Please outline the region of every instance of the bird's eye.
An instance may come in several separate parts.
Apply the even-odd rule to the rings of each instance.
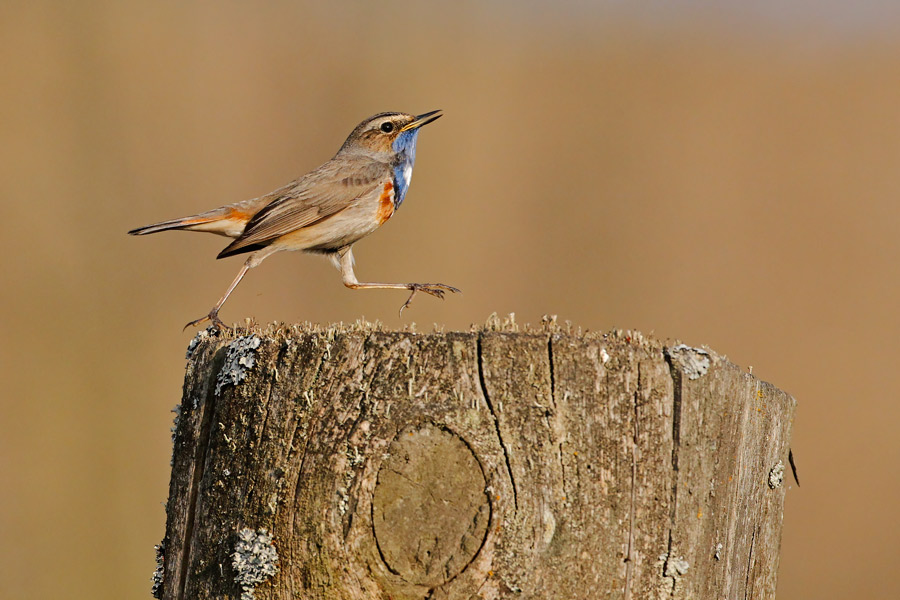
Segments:
[[[380,129],[385,133],[389,133],[393,131],[394,127],[393,123],[389,122],[386,122],[381,125]]]

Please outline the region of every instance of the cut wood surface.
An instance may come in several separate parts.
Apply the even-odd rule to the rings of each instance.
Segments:
[[[535,330],[493,318],[486,326],[463,332],[388,331],[371,324],[253,328],[218,334],[202,331],[191,344],[176,431],[166,533],[160,552],[156,596],[168,599],[223,598],[433,599],[444,598],[774,598],[794,399],[709,350],[664,344],[634,332],[584,333],[549,320]]]

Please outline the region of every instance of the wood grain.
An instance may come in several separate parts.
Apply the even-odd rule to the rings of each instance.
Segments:
[[[773,598],[775,593],[785,485],[770,485],[770,471],[787,463],[794,399],[746,373],[713,352],[662,343],[631,332],[585,334],[550,322],[535,331],[495,320],[470,332],[426,333],[387,331],[371,325],[253,329],[199,337],[190,354],[175,442],[160,596],[167,599],[238,598],[406,599],[415,598]],[[277,553],[277,573],[256,587],[241,587],[234,555],[240,531],[270,534]]]

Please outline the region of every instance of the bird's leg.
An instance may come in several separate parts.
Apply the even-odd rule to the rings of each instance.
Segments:
[[[439,283],[364,283],[357,280],[353,268],[353,257],[351,248],[347,246],[338,251],[339,263],[343,284],[347,287],[353,289],[402,289],[411,290],[411,294],[406,301],[400,308],[400,314],[408,307],[417,293],[421,291],[433,296],[443,299],[446,292],[457,293],[461,291],[457,288]]]
[[[218,316],[218,312],[233,291],[250,268],[254,266],[249,259],[244,265],[225,293],[207,315],[188,323],[184,328],[195,326],[208,321],[212,323],[217,329],[231,329],[221,321]]]

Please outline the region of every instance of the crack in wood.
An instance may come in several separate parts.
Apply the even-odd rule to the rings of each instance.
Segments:
[[[625,600],[631,600],[631,589],[633,573],[634,557],[635,517],[636,493],[637,451],[639,438],[638,431],[639,422],[638,401],[641,385],[640,363],[638,363],[638,388],[633,397],[633,439],[631,455],[631,489],[629,513],[629,533],[626,560],[626,579],[624,593]]]
[[[554,412],[554,423],[557,419],[561,418],[556,400],[556,380],[553,350],[553,336],[549,335],[547,342],[547,347],[549,370],[550,392],[550,397]],[[561,440],[557,440],[558,460],[560,465],[562,485],[562,493],[564,497],[568,497],[566,471],[563,456],[563,444]],[[549,426],[549,421],[548,426],[550,429],[550,438],[553,439],[554,428]]]
[[[567,483],[566,472],[564,463],[563,458],[563,451],[562,444],[561,441],[558,445],[558,459],[560,464],[562,484],[562,490],[564,498],[568,498],[567,487]]]
[[[663,579],[670,577],[668,574],[668,567],[672,552],[672,529],[670,528],[668,533],[667,546],[667,550],[665,555],[665,559],[662,564],[662,571],[661,575]],[[674,576],[670,576],[672,580],[671,589],[669,593],[670,598],[674,597],[675,587],[677,582]]]
[[[374,540],[377,551],[382,564],[388,571],[394,575],[402,578],[402,574],[388,562],[383,550],[375,528],[376,515],[375,514],[375,501],[370,504],[370,526],[372,539]]]
[[[495,411],[488,392],[484,372],[482,342],[483,336],[479,334],[476,341],[477,359],[478,372],[480,385],[487,406],[492,416],[499,442],[504,455],[505,463],[508,475],[510,479],[514,497],[514,508],[518,513],[517,488],[513,474],[507,446],[504,441],[501,432],[498,416]]]
[[[663,355],[668,366],[673,385],[672,449],[672,482],[671,486],[672,494],[672,502],[670,510],[670,521],[668,535],[668,544],[666,558],[663,564],[663,577],[667,576],[669,562],[672,558],[673,544],[673,533],[676,524],[678,495],[679,463],[679,455],[681,430],[682,388],[683,381],[681,370],[673,363],[669,354],[665,351]],[[677,579],[672,576],[672,587],[669,597],[674,597]]]
[[[204,474],[207,452],[211,442],[213,416],[217,402],[211,381],[219,370],[215,368],[210,368],[205,393],[204,401],[198,408],[203,411],[201,418],[201,424],[194,455],[194,470],[188,493],[188,509],[185,521],[184,532],[185,546],[182,553],[181,563],[178,567],[180,575],[180,579],[176,597],[180,600],[185,599],[185,590],[187,583],[187,575],[191,557],[191,552],[194,539],[195,519],[197,507],[199,500],[199,488]],[[218,361],[221,369],[221,361],[214,355],[211,362],[213,366]],[[224,351],[221,347],[215,354],[219,354]]]
[[[750,575],[751,577],[753,555],[757,530],[755,527],[751,535],[750,549],[748,554],[744,595],[745,600],[750,597],[751,582]]]
[[[549,370],[550,390],[550,398],[555,411],[556,408],[556,388],[554,364],[552,336],[548,336],[547,346]]]

